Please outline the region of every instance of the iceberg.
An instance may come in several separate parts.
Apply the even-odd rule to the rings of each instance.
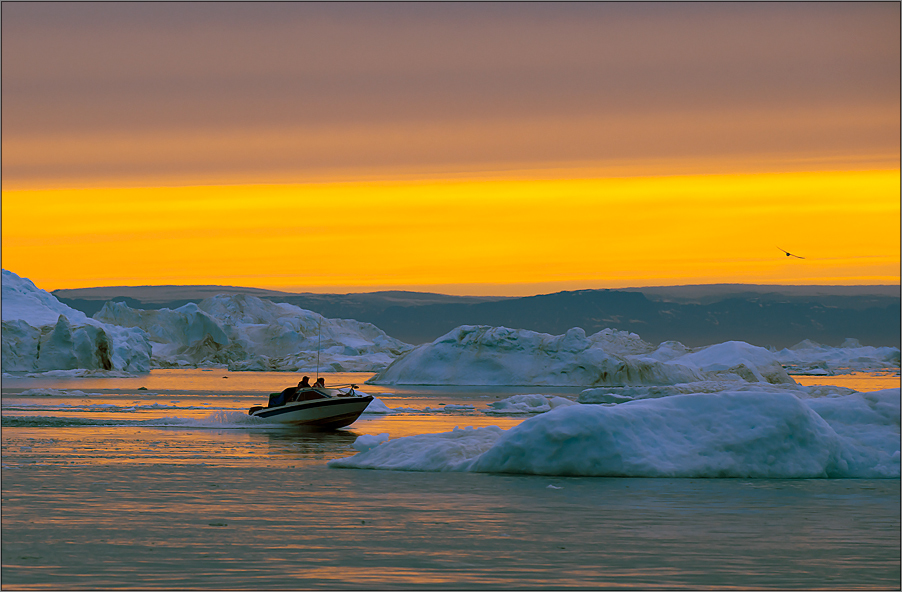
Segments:
[[[679,360],[665,361],[649,356],[656,349],[633,333],[606,329],[587,337],[582,328],[573,328],[563,335],[554,336],[527,330],[516,330],[503,327],[463,325],[430,343],[418,346],[405,354],[367,382],[371,384],[394,385],[452,385],[569,386],[653,384],[673,384],[703,380],[704,376],[697,368],[681,364]]]
[[[140,328],[147,333],[152,344],[154,367],[190,367],[224,365],[233,371],[307,371],[319,367],[328,371],[362,372],[379,370],[413,347],[389,336],[372,324],[346,319],[328,319],[316,313],[285,303],[276,303],[248,295],[218,295],[195,304],[190,303],[176,309],[144,310],[131,308],[121,302],[107,302],[93,318],[115,325]]]
[[[596,387],[585,389],[579,393],[577,401],[581,403],[610,404],[616,404],[638,399],[659,398],[681,394],[702,393],[716,393],[730,390],[735,391],[780,392],[791,392],[797,394],[808,394],[813,388],[794,384],[773,384],[756,382],[748,383],[734,379],[732,380],[710,380],[672,385],[656,385],[617,387]],[[838,390],[851,390],[838,387],[828,388],[829,394]]]
[[[698,368],[710,379],[729,379],[738,377],[748,382],[758,382],[774,384],[796,384],[794,380],[789,376],[775,356],[765,348],[751,345],[740,341],[730,341],[705,347],[697,351],[675,358],[676,361]]]
[[[900,367],[900,349],[893,347],[880,347],[862,346],[857,339],[848,338],[838,347],[829,347],[807,339],[791,347],[772,351],[774,355],[790,374],[809,375],[830,375],[854,372],[868,372],[892,370],[898,371]]]
[[[367,382],[373,384],[406,385],[465,385],[622,387],[650,385],[673,385],[703,381],[732,381],[795,385],[774,355],[766,349],[743,342],[732,341],[690,351],[679,342],[667,341],[656,347],[632,333],[608,329],[589,336],[580,328],[573,328],[563,335],[554,336],[537,332],[496,327],[463,325],[430,343],[414,348]]]
[[[360,454],[328,462],[329,467],[432,471],[459,471],[568,476],[723,478],[900,478],[899,389],[811,399],[766,389],[683,394],[660,398],[632,401],[613,406],[579,404],[559,407],[533,417],[506,431],[494,426],[384,440],[356,447]]]
[[[89,318],[81,312],[62,304],[51,294],[36,287],[32,281],[2,269],[2,365],[2,372],[40,372],[82,369],[102,371],[146,372],[150,370],[151,346],[147,335],[142,329],[120,327]]]
[[[543,413],[560,406],[575,405],[575,402],[565,398],[557,396],[546,397],[540,394],[527,394],[523,395],[516,395],[494,402],[488,404],[489,409],[484,412],[488,414],[522,414]]]

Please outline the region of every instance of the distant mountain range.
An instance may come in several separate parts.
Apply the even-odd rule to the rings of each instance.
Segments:
[[[571,291],[526,297],[471,297],[400,291],[353,294],[292,293],[230,286],[155,286],[91,288],[53,291],[58,300],[91,316],[108,300],[121,301],[136,309],[174,308],[218,294],[248,294],[276,302],[285,302],[334,318],[349,318],[372,323],[396,339],[413,344],[429,342],[461,324],[480,324],[561,334],[573,327],[582,327],[589,335],[607,327],[638,333],[644,340],[655,343],[673,339],[692,347],[734,340],[779,348],[788,347],[806,339],[838,347],[846,337],[858,338],[863,345],[900,347],[900,286],[789,286],[720,284],[707,285]]]

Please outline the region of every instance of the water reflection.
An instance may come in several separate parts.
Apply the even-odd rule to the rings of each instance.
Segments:
[[[250,440],[258,443],[261,450],[268,460],[327,460],[351,455],[355,452],[351,447],[359,434],[343,430],[328,431],[297,427],[289,427],[277,430],[253,431],[248,434]]]
[[[853,372],[849,374],[830,376],[813,376],[793,375],[792,378],[798,383],[805,386],[822,385],[830,385],[848,388],[861,392],[868,392],[878,390],[894,388],[900,388],[902,380],[898,372],[876,373]]]
[[[537,476],[331,470],[319,465],[304,468],[256,466],[233,468],[184,466],[43,468],[7,472],[4,476],[4,586],[55,589],[108,588],[199,589],[441,589],[688,588],[821,589],[894,588],[899,582],[899,481],[800,480],[759,482],[732,480],[553,478]],[[286,448],[320,442],[315,434],[281,433],[251,435],[251,439]]]

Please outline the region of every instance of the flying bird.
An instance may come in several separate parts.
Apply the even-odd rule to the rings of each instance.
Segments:
[[[777,248],[785,253],[787,257],[795,257],[800,259],[804,259],[806,258],[796,255],[795,255],[786,251],[781,248],[777,247]]]

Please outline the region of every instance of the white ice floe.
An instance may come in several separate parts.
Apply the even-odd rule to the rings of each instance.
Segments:
[[[773,350],[774,355],[790,374],[809,375],[831,375],[857,371],[870,372],[884,370],[898,370],[900,366],[900,349],[893,347],[880,347],[862,346],[856,339],[848,338],[838,347],[827,346],[809,340],[805,340],[791,347],[777,351]]]
[[[365,414],[390,414],[395,412],[390,408],[382,401],[379,399],[374,397],[373,399],[365,409],[363,412]],[[363,394],[362,392],[357,394]]]
[[[440,407],[434,407],[428,406],[421,410],[425,413],[439,413],[459,411],[470,411],[475,409],[475,407],[471,405],[469,406],[465,406],[450,404],[452,405],[444,405]]]
[[[196,367],[216,364],[226,366],[233,371],[313,371],[316,367],[328,371],[377,371],[412,347],[389,336],[372,324],[344,319],[328,319],[316,313],[286,303],[275,303],[248,295],[219,295],[196,304],[190,303],[176,309],[144,310],[131,308],[123,303],[107,302],[94,318],[118,325],[143,328],[149,334],[153,347],[153,363],[155,367]]]
[[[900,430],[900,389],[896,388],[864,393],[856,393],[815,398],[805,401],[807,405],[828,422],[840,440],[840,459],[850,474],[861,476],[900,477],[900,455],[899,448]]]
[[[14,273],[4,269],[2,273],[2,321],[21,320],[33,327],[38,327],[55,324],[61,315],[66,317],[72,323],[83,325],[89,323],[88,317],[83,313],[62,303],[54,296],[48,292],[37,288],[31,280],[20,277]]]
[[[150,369],[151,346],[146,333],[140,329],[120,327],[89,318],[82,313],[61,303],[51,294],[38,288],[29,280],[2,269],[2,371],[7,372],[39,372],[82,369],[107,371],[146,372]]]
[[[462,467],[493,445],[504,432],[495,425],[476,429],[469,427],[462,429],[456,428],[451,432],[435,434],[424,434],[385,441],[353,457],[329,461],[328,465],[334,467],[433,471],[464,470]]]
[[[595,387],[582,390],[577,399],[579,403],[610,404],[617,404],[639,399],[659,398],[682,394],[701,393],[716,393],[725,391],[788,392],[796,394],[800,396],[808,394],[811,387],[805,387],[795,384],[775,384],[755,382],[749,383],[734,378],[733,380],[711,380],[671,385],[659,385],[612,387]],[[827,392],[817,392],[821,395],[830,394],[838,392],[831,386]]]
[[[538,332],[497,327],[464,325],[455,329],[431,343],[422,345],[408,352],[367,382],[372,384],[413,385],[494,385],[573,386],[641,384],[673,384],[704,379],[698,369],[673,361],[661,361],[647,355],[656,349],[632,333],[607,329],[587,337],[582,329],[574,328],[562,335],[554,336]]]
[[[578,386],[616,386],[671,385],[712,380],[794,385],[794,381],[783,369],[773,354],[766,349],[742,342],[732,341],[690,351],[678,342],[665,342],[657,347],[643,341],[637,334],[607,329],[587,337],[581,328],[573,328],[563,335],[556,336],[524,330],[482,326],[461,326],[430,344],[421,345],[401,357],[367,382],[372,384]]]
[[[373,448],[384,442],[389,440],[389,433],[383,433],[378,435],[362,435],[358,437],[352,445],[352,448],[360,452],[364,452]]]
[[[515,395],[499,401],[493,402],[489,404],[490,409],[484,410],[488,414],[522,414],[543,413],[560,406],[572,405],[577,403],[562,397],[554,396],[549,397],[539,394],[526,394],[524,395]]]
[[[452,411],[470,411],[475,410],[475,406],[468,404],[446,404],[440,409],[445,412]]]
[[[709,346],[692,353],[687,353],[673,360],[699,369],[709,379],[734,379],[738,377],[748,382],[757,382],[775,384],[796,384],[785,371],[774,355],[766,349],[739,341],[731,341]]]
[[[330,467],[434,471],[462,471],[575,476],[798,478],[900,478],[899,389],[811,399],[769,389],[687,394],[633,401],[614,406],[596,405],[568,405],[535,416],[506,431],[494,426],[401,438],[382,442],[352,457],[330,461]]]
[[[61,390],[50,388],[38,388],[34,389],[27,389],[19,393],[9,396],[24,397],[78,397],[103,396],[98,393],[89,394],[79,390]]]

